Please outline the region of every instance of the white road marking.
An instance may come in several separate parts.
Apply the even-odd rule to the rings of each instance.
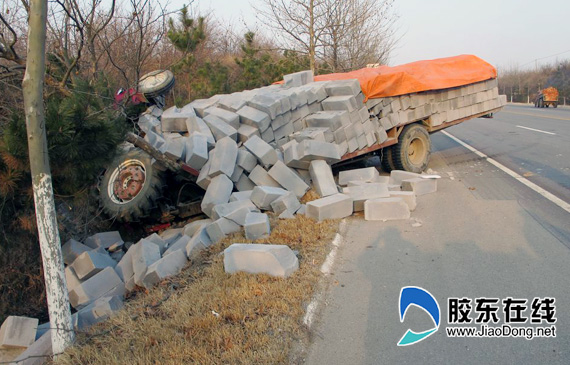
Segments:
[[[516,127],[525,129],[538,132],[547,134],[552,135],[556,135],[556,133],[549,132],[537,129],[527,127],[518,125]]]
[[[333,265],[336,258],[337,252],[342,242],[342,237],[338,232],[332,242],[333,247],[327,256],[324,263],[321,267],[321,272],[326,275],[330,274]],[[310,328],[312,324],[320,303],[322,299],[322,293],[318,293],[313,298],[307,307],[306,313],[303,319],[303,323]],[[346,221],[342,220],[339,226],[339,232],[343,232],[346,225]]]
[[[559,198],[546,190],[535,184],[530,181],[519,174],[510,169],[464,142],[449,133],[443,130],[442,133],[477,155],[485,159],[490,163],[528,187],[560,207],[564,210],[570,213],[570,204]]]

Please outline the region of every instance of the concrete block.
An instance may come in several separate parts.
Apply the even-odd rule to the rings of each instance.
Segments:
[[[306,122],[309,127],[323,127],[328,128],[332,131],[335,131],[345,126],[350,118],[350,114],[345,111],[322,111],[310,115],[306,118]]]
[[[168,247],[164,253],[163,253],[162,257],[165,257],[177,251],[181,250],[185,252],[186,247],[191,238],[192,237],[185,235],[183,235],[179,238],[178,238],[175,242],[168,246]]]
[[[249,179],[257,186],[267,186],[280,188],[282,186],[278,182],[273,179],[263,167],[257,165],[251,172],[249,175]]]
[[[257,166],[257,158],[250,152],[245,148],[243,147],[238,148],[237,165],[238,166],[244,169],[245,171],[250,172]]]
[[[401,185],[402,187],[402,191],[413,191],[416,196],[419,196],[427,194],[437,192],[437,179],[412,178],[412,179],[403,180]]]
[[[352,112],[358,109],[358,105],[354,96],[332,96],[322,101],[323,110],[328,111],[334,111],[336,110]]]
[[[286,113],[279,115],[274,119],[272,121],[270,127],[274,130],[278,129],[284,125],[292,122],[291,115],[292,117],[292,113],[290,111]]]
[[[187,109],[183,109],[173,106],[173,107],[166,109],[163,113],[161,117],[162,132],[187,132],[188,130],[186,122],[187,119],[196,117],[195,113]]]
[[[141,130],[147,133],[151,133],[162,134],[162,129],[160,120],[156,117],[150,114],[142,114],[139,118],[137,122]]]
[[[204,122],[208,125],[216,141],[218,141],[223,138],[228,137],[237,142],[237,137],[238,133],[237,130],[225,122],[221,119],[214,115],[209,115],[204,118]]]
[[[309,171],[311,178],[313,182],[313,186],[320,197],[324,197],[337,194],[338,190],[333,176],[331,167],[323,160],[315,160],[311,161]]]
[[[299,87],[314,82],[314,77],[313,72],[309,70],[299,72],[291,74],[284,75],[284,86],[287,88],[295,87]]]
[[[411,99],[409,95],[403,95],[399,97],[400,105],[400,109],[405,111],[406,110],[410,108],[411,104]],[[397,110],[396,111],[393,107],[393,112],[396,112]]]
[[[208,146],[207,137],[199,133],[194,132],[190,136],[185,139],[185,160],[186,164],[195,169],[199,171],[205,165],[208,160]]]
[[[276,98],[271,94],[258,94],[248,101],[247,105],[269,115],[270,119],[275,119],[277,115],[281,114],[282,110],[282,105],[280,100]],[[259,128],[262,132],[267,128]]]
[[[182,137],[179,133],[165,133],[164,135],[166,142],[166,148],[165,155],[175,160],[185,160],[185,142],[186,138]]]
[[[161,258],[160,251],[159,247],[155,244],[151,242],[144,239],[141,239],[138,243],[131,248],[131,250],[134,250],[132,258],[133,267],[134,275],[134,281],[136,285],[142,286],[142,281],[146,273],[148,266],[159,260]]]
[[[258,128],[245,124],[241,124],[238,130],[237,129],[239,141],[241,142],[245,142],[250,138],[253,136],[261,137],[261,133],[260,133]]]
[[[364,205],[365,220],[372,220],[374,221],[379,220],[386,221],[404,219],[410,219],[410,211],[408,206],[402,198],[393,197],[395,198],[383,198],[367,200]]]
[[[301,215],[305,215],[306,213],[306,204],[301,204],[301,207],[297,210],[296,214]]]
[[[265,186],[256,186],[253,190],[251,196],[251,200],[259,209],[266,210],[270,210],[272,202],[281,196],[285,195],[289,192],[285,190],[280,188]]]
[[[212,210],[212,219],[216,220],[223,217],[226,217],[232,213],[242,208],[247,208],[251,210],[257,210],[257,208],[250,199],[243,199],[245,200],[240,200],[223,204],[219,204],[215,206]]]
[[[123,308],[124,304],[122,296],[110,296],[100,298],[86,307],[77,312],[77,329],[84,329],[110,318],[114,314]]]
[[[353,213],[353,204],[352,200],[348,195],[342,194],[336,194],[312,201],[306,204],[306,211],[305,215],[318,221],[322,221],[326,219],[334,219],[343,218],[349,216]]]
[[[80,285],[82,281],[78,278],[76,273],[74,271],[71,266],[67,266],[64,270],[67,286],[68,291],[70,291],[78,285]]]
[[[370,167],[366,168],[356,169],[351,170],[341,171],[339,174],[339,185],[346,186],[348,182],[355,181],[370,182],[374,182],[379,176],[378,170],[374,167]]]
[[[383,198],[388,198],[390,197],[387,184],[375,183],[368,183],[362,185],[343,188],[343,193],[351,197],[353,201],[353,210],[356,212],[364,210],[364,202],[370,199]]]
[[[400,198],[405,202],[411,212],[415,210],[417,206],[416,197],[415,193],[412,191],[389,191],[390,197],[395,198]]]
[[[305,195],[305,194],[310,188],[307,184],[288,167],[282,161],[277,161],[273,167],[268,171],[269,176],[270,176],[288,191],[292,192],[299,198]]]
[[[293,215],[301,206],[301,204],[298,199],[293,193],[289,192],[288,194],[281,196],[273,201],[271,204],[271,208],[274,213],[278,215],[286,211]]]
[[[256,274],[266,274],[278,277],[288,277],[298,269],[299,265],[297,257],[289,247],[284,245],[260,244],[242,244],[236,243],[225,249],[224,254],[224,268],[227,273],[245,272]]]
[[[200,187],[205,190],[207,189],[211,181],[211,178],[207,175],[209,175],[210,164],[211,164],[209,159],[205,164],[200,170],[199,176],[198,177],[196,181],[196,184]],[[210,158],[213,154],[213,149],[209,154]]]
[[[356,79],[349,80],[337,80],[329,82],[325,85],[325,89],[328,96],[345,96],[347,95],[352,96],[358,95],[361,91],[360,82]]]
[[[186,247],[186,256],[190,259],[196,254],[212,245],[213,243],[208,234],[206,230],[207,226],[204,226],[197,231],[191,239]]]
[[[230,180],[235,184],[237,184],[239,181],[244,172],[243,168],[240,167],[236,165],[234,169],[234,171],[230,177]]]
[[[94,249],[101,248],[109,249],[112,247],[121,247],[124,243],[118,231],[111,231],[109,232],[101,232],[93,235],[89,237],[85,240],[85,245]]]
[[[233,139],[226,137],[218,141],[211,158],[210,163],[209,177],[213,178],[219,175],[224,174],[229,177],[233,174],[236,164],[238,152],[238,148],[236,143]]]
[[[166,142],[164,138],[160,135],[152,131],[147,131],[145,137],[144,135],[144,140],[147,142],[162,153],[166,152]]]
[[[343,142],[337,144],[337,146],[339,153],[340,156],[344,156],[347,152],[348,154],[348,143],[347,141],[343,141]]]
[[[357,140],[358,146],[359,149],[363,149],[367,147],[368,142],[367,141],[366,135],[362,134],[364,135],[359,135],[356,140]]]
[[[229,201],[232,202],[244,200],[250,200],[250,199],[253,189],[252,190],[246,191],[235,192],[231,194],[230,199]]]
[[[185,225],[183,231],[185,236],[191,237],[200,229],[211,223],[213,221],[210,219],[200,219],[191,222]]]
[[[82,280],[86,280],[101,271],[107,267],[111,267],[114,268],[117,264],[109,255],[106,251],[93,250],[85,252],[78,256],[76,260],[71,264],[71,266],[79,279]]]
[[[206,110],[215,106],[217,102],[216,100],[212,99],[197,99],[186,105],[185,108],[188,107],[192,107],[195,111],[195,112],[200,118],[204,118],[206,115]]]
[[[206,123],[200,118],[196,118],[188,127],[188,131],[190,134],[194,133],[198,133],[203,135],[207,138],[208,147],[211,148],[215,145],[215,139],[210,129]]]
[[[147,271],[142,283],[145,288],[150,288],[167,278],[179,274],[185,266],[187,262],[186,251],[184,246],[183,248],[165,256],[148,267]]]
[[[244,173],[243,173],[235,184],[236,189],[240,192],[245,191],[251,191],[256,186],[250,178]]]
[[[25,348],[29,347],[34,342],[37,328],[39,321],[38,319],[18,316],[8,316],[1,326],[0,329],[0,347],[11,348],[19,348],[17,347]]]
[[[420,178],[421,174],[400,170],[392,170],[390,174],[390,177],[389,184],[397,185],[401,185],[402,181],[405,180],[409,179]]]
[[[369,147],[373,146],[376,142],[376,138],[374,134],[372,133],[367,133],[365,136],[367,144],[368,148]]]
[[[219,218],[206,227],[206,231],[209,237],[214,244],[220,241],[228,235],[232,233],[238,232],[242,229],[238,224],[228,219],[224,218]]]
[[[69,239],[62,247],[62,251],[64,263],[67,265],[69,265],[80,255],[85,252],[93,250],[94,249],[81,243],[73,239]]]
[[[213,107],[205,110],[205,115],[204,119],[205,121],[210,114],[218,118],[232,127],[237,130],[240,126],[240,119],[239,115],[234,112],[218,107]]]
[[[125,254],[123,257],[115,267],[115,270],[121,280],[126,283],[130,279],[134,277],[133,259],[133,255],[135,251],[132,246]]]
[[[355,151],[358,150],[358,142],[356,138],[352,138],[347,141],[348,148],[348,152],[350,152],[350,153]]]
[[[379,128],[374,134],[374,135],[376,139],[376,143],[381,144],[385,142],[388,138],[387,132],[382,128]]]
[[[271,128],[267,128],[262,134],[261,132],[261,137],[265,142],[270,143],[274,141],[275,139],[275,137],[273,129],[270,127]]]
[[[269,218],[267,214],[261,213],[251,212],[246,215],[244,229],[246,238],[249,240],[256,240],[268,236],[270,233],[270,227]]]
[[[108,267],[103,270],[70,291],[69,296],[71,305],[76,309],[80,309],[99,298],[107,296],[112,296],[117,295],[124,296],[125,290],[125,285],[113,268]]]
[[[249,125],[258,129],[260,133],[264,131],[269,127],[271,120],[270,116],[266,113],[259,110],[246,105],[236,112],[240,117],[240,123]]]
[[[233,188],[233,184],[231,180],[225,175],[219,175],[212,179],[202,200],[201,207],[202,211],[209,217],[211,217],[212,209],[215,205],[220,204],[227,203],[232,192]]]
[[[274,131],[274,136],[277,140],[288,137],[290,135],[295,132],[294,126],[292,122],[285,124]]]
[[[251,136],[244,144],[248,151],[249,151],[255,156],[256,156],[260,163],[267,167],[271,166],[277,162],[277,155],[274,149],[267,143],[260,138],[256,136]]]
[[[293,143],[289,144],[284,150],[284,163],[288,166],[293,168],[304,169],[309,169],[310,161],[301,161],[299,157],[298,150],[298,142],[292,140]]]
[[[300,160],[302,161],[309,162],[313,160],[323,160],[331,164],[332,163],[340,161],[340,155],[337,148],[335,144],[331,143],[309,140],[303,140],[297,147],[297,152]]]

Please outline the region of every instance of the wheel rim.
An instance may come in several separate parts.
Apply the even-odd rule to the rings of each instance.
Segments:
[[[115,169],[112,174],[108,184],[108,195],[113,202],[117,204],[126,204],[133,200],[141,191],[144,187],[146,183],[146,171],[144,165],[141,161],[135,159],[131,159],[124,162]]]
[[[159,71],[154,71],[143,76],[139,82],[139,90],[143,93],[153,89],[158,85],[163,84],[169,77],[169,71],[157,70]]]
[[[411,164],[418,166],[422,165],[426,159],[427,153],[427,147],[424,141],[420,138],[414,138],[410,143],[408,150],[408,158]]]

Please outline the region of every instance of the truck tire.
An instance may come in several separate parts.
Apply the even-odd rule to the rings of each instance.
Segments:
[[[398,144],[395,145],[392,152],[393,156],[394,164],[397,169],[416,173],[420,173],[426,169],[429,162],[431,151],[431,141],[428,133],[426,129],[423,125],[415,123],[414,124],[410,124],[405,127],[399,137]]]
[[[391,147],[386,147],[381,150],[380,155],[380,160],[383,171],[388,172],[388,173],[396,169],[394,162],[393,153],[393,146],[389,146]]]
[[[553,108],[557,108],[558,103],[557,105],[556,101],[554,104],[553,102]]]
[[[100,204],[106,214],[122,222],[132,222],[148,215],[155,205],[156,200],[161,197],[162,185],[162,178],[159,170],[152,165],[152,157],[142,150],[135,148],[117,157],[110,165],[103,177],[99,191]]]
[[[168,70],[157,70],[148,73],[144,75],[140,78],[138,86],[139,92],[143,93],[147,98],[154,98],[161,95],[166,93],[173,87],[175,83],[175,79],[173,73]]]

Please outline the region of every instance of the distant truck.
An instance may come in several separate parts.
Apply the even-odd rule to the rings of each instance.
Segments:
[[[538,108],[542,108],[552,106],[553,108],[557,108],[558,102],[559,93],[557,89],[553,87],[549,87],[540,91],[535,101],[534,105]]]

